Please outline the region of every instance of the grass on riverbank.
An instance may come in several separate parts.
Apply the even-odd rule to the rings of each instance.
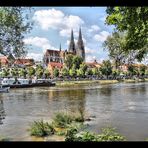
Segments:
[[[118,80],[89,80],[85,81],[68,81],[56,82],[56,86],[69,86],[81,84],[96,84],[94,83],[98,84],[96,83],[101,84],[111,84],[118,83]]]
[[[146,79],[126,79],[122,82],[130,83],[143,82],[148,82],[148,79],[144,78]]]
[[[101,84],[113,84],[121,82],[117,80],[85,80],[87,81],[84,80],[82,81],[60,81],[56,82],[56,86],[69,86],[78,85],[83,84],[81,85],[86,84],[96,84],[94,83],[98,84],[96,83]],[[148,78],[144,78],[146,79],[136,79],[138,80],[131,79],[127,79],[121,80],[123,81],[122,82],[129,83],[144,82],[148,82]]]

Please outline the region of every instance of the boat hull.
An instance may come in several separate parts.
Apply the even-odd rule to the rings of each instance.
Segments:
[[[23,88],[36,87],[46,87],[55,86],[55,83],[33,83],[31,84],[19,84],[7,85],[3,85],[3,87],[17,88]]]
[[[9,92],[10,87],[4,87],[0,88],[0,93],[7,92]]]

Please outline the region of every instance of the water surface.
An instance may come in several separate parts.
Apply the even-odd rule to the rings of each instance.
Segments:
[[[64,87],[42,87],[38,88],[16,89],[11,89],[9,93],[0,93],[0,135],[2,136],[12,138],[10,139],[19,141],[30,140],[35,140],[29,136],[29,132],[27,130],[29,126],[34,120],[38,120],[42,119],[50,121],[54,114],[59,111],[65,111],[76,112],[81,108],[87,116],[96,116],[89,123],[90,125],[89,130],[95,132],[99,132],[100,128],[108,126],[116,127],[119,132],[123,135],[127,137],[128,140],[145,140],[148,136],[148,83],[117,83],[119,84],[101,85],[97,84],[89,85],[80,85]]]

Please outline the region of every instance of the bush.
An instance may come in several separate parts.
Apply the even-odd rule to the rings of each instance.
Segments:
[[[75,135],[77,136],[75,136],[77,139],[77,141],[87,142],[92,141],[97,141],[97,136],[94,134],[87,131],[85,132],[81,132]]]
[[[78,132],[78,129],[75,127],[70,127],[67,131],[66,135],[65,136],[65,141],[78,141],[77,137],[75,136]]]
[[[65,113],[57,113],[55,117],[53,118],[53,122],[52,123],[55,127],[66,128],[68,125],[69,124],[73,123],[71,122],[73,121],[71,116]]]
[[[124,141],[125,139],[126,138],[122,136],[115,132],[114,128],[105,128],[101,130],[104,132],[99,135],[97,135],[93,133],[87,132],[89,131],[83,132],[85,131],[81,132],[78,132],[80,131],[76,128],[72,128],[70,129],[69,129],[66,135],[66,137],[65,141],[79,141],[83,142],[94,141]]]
[[[119,133],[115,132],[115,128],[103,128],[102,130],[102,134],[98,135],[97,138],[98,136],[98,141],[124,141],[125,139],[125,137],[120,135]]]
[[[31,125],[31,129],[30,129],[32,137],[33,136],[37,136],[41,137],[54,134],[55,130],[54,129],[50,124],[46,122],[44,124],[43,120],[39,121],[33,121],[35,122]]]

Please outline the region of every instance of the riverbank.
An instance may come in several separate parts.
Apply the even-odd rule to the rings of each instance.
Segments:
[[[56,86],[67,86],[78,85],[83,84],[81,85],[86,84],[109,84],[118,83],[118,81],[116,80],[88,80],[86,81],[64,81],[56,82]]]
[[[69,86],[83,84],[96,84],[94,83],[99,84],[112,84],[122,82],[120,81],[116,80],[84,80],[80,81],[58,81],[56,82],[56,86]],[[148,79],[136,79],[138,80],[130,79],[126,79],[121,81],[127,83],[131,83],[144,82],[148,82]]]

